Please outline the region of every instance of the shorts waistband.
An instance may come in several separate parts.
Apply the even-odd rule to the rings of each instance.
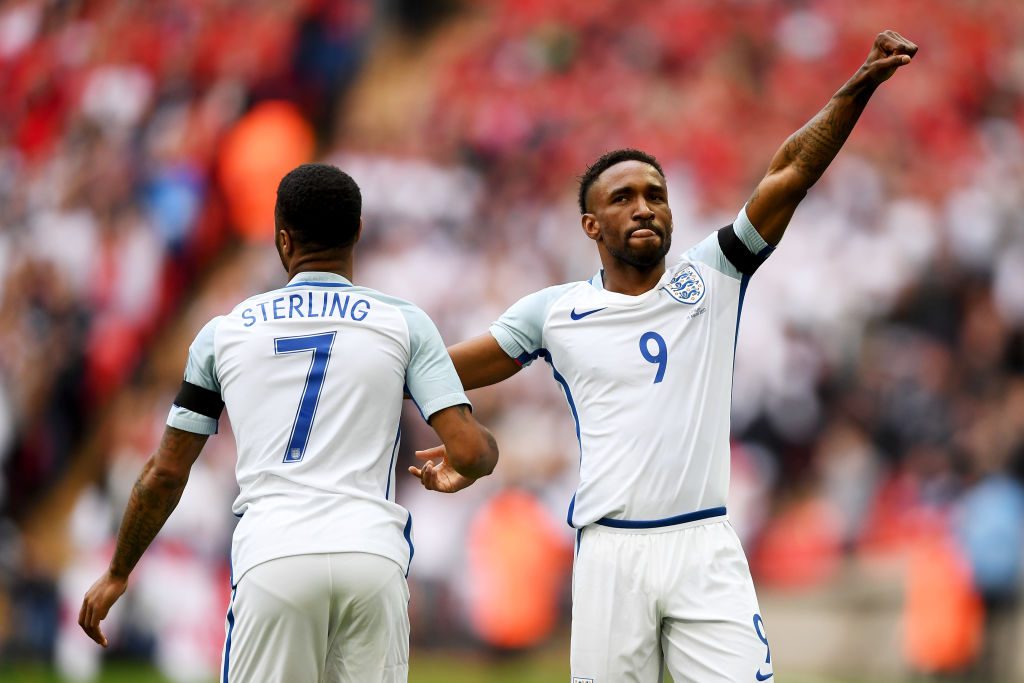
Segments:
[[[615,530],[638,532],[681,526],[698,522],[717,521],[723,521],[727,516],[727,510],[726,506],[721,506],[654,520],[628,520],[605,518],[597,520],[594,524]]]

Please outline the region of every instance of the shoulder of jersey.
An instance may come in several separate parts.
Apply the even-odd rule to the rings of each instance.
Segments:
[[[551,304],[548,308],[548,319],[555,317],[573,321],[581,320],[605,308],[609,305],[604,295],[604,291],[596,287],[588,279],[564,284],[551,288]]]

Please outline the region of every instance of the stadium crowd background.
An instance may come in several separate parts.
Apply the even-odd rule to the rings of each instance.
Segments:
[[[893,27],[923,47],[914,64],[879,91],[840,157],[798,211],[785,240],[754,281],[745,300],[734,383],[732,517],[748,549],[779,667],[866,675],[885,681],[912,674],[996,682],[1023,680],[1019,659],[1024,522],[1024,3],[999,0],[626,2],[621,0],[335,1],[211,0],[19,0],[0,7],[0,535],[0,661],[49,661],[70,680],[89,680],[101,669],[101,654],[74,623],[82,593],[105,566],[131,484],[159,437],[193,335],[206,320],[284,279],[270,241],[274,188],[283,173],[304,160],[327,159],[351,173],[363,189],[366,226],[357,257],[356,280],[420,304],[450,343],[480,333],[516,298],[553,283],[588,278],[599,267],[592,245],[579,232],[574,179],[600,152],[627,144],[655,153],[666,167],[676,227],[674,254],[733,218],[781,142],[822,106],[861,62],[878,30]],[[565,640],[572,543],[564,512],[575,485],[578,449],[563,398],[544,370],[530,369],[499,388],[470,396],[503,450],[496,475],[453,497],[430,494],[406,478],[398,499],[413,512],[416,553],[410,578],[414,646],[520,653]],[[227,600],[234,447],[227,424],[204,451],[176,513],[138,568],[129,595],[110,617],[114,657],[149,657],[174,681],[207,680],[217,671]],[[405,421],[399,474],[433,435],[412,410]]]

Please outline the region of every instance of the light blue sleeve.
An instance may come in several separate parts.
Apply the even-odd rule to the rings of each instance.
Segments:
[[[410,361],[406,371],[406,388],[425,420],[442,409],[461,404],[471,405],[436,326],[424,312],[409,303],[399,307],[407,322],[410,338]]]
[[[550,308],[568,289],[578,283],[568,283],[547,288],[527,295],[508,308],[502,316],[488,329],[504,352],[523,366],[530,364],[536,357],[536,353],[544,348],[543,329]]]
[[[218,316],[206,324],[197,335],[189,349],[184,376],[186,382],[220,393],[221,387],[217,376],[214,343],[215,330],[223,317]],[[203,415],[173,404],[166,422],[168,426],[198,434],[211,435],[217,433],[218,423],[216,419]]]
[[[717,230],[686,252],[682,259],[694,262],[700,262],[736,279],[741,279],[743,275],[726,257],[721,248]],[[774,250],[757,231],[747,216],[744,205],[731,226],[733,231],[740,241],[752,255],[761,255],[766,256]]]

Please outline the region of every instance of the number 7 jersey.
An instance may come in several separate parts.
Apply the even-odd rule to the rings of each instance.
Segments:
[[[567,512],[569,525],[580,528],[592,523],[621,528],[652,528],[724,514],[729,480],[729,448],[732,377],[740,311],[748,279],[771,251],[742,210],[733,224],[713,233],[685,253],[650,290],[635,297],[604,290],[600,272],[590,280],[555,286],[530,294],[509,308],[489,329],[503,350],[523,366],[540,357],[550,364],[555,380],[561,385],[573,417],[580,448],[580,483]]]
[[[400,440],[399,421],[406,389],[426,419],[443,408],[469,403],[436,327],[420,309],[404,301],[355,284],[336,274],[308,272],[297,274],[286,287],[252,297],[206,325],[190,347],[183,388],[167,420],[169,426],[202,434],[215,433],[221,400],[229,413],[237,445],[236,475],[240,491],[232,510],[240,518],[232,542],[233,585],[252,566],[273,559],[300,554],[366,552],[392,558],[407,573],[412,554],[411,515],[395,502],[395,460]],[[206,410],[207,402],[218,403],[215,410]]]

